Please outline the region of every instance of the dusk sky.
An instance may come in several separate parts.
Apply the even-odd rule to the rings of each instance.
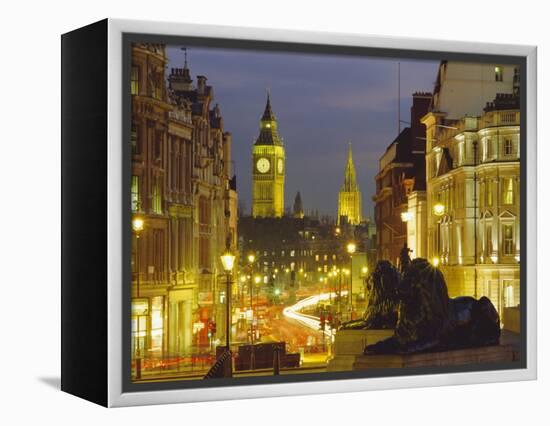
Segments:
[[[251,148],[259,132],[259,121],[266,103],[266,89],[270,90],[272,107],[279,124],[279,133],[285,142],[286,159],[285,207],[292,207],[296,192],[300,190],[306,213],[313,209],[336,218],[338,193],[344,177],[348,142],[352,145],[358,183],[362,192],[363,216],[373,216],[373,205],[371,198],[375,193],[375,176],[378,170],[378,160],[397,134],[397,60],[350,56],[292,53],[279,53],[248,50],[194,48],[188,45],[188,64],[195,83],[197,75],[205,75],[214,90],[214,102],[219,104],[224,121],[224,128],[233,134],[233,156],[236,169],[239,200],[244,200],[246,213],[250,215],[252,178]],[[437,72],[438,62],[401,60],[401,119],[408,122],[413,91],[432,91]],[[183,67],[184,55],[179,46],[168,47],[169,67]]]

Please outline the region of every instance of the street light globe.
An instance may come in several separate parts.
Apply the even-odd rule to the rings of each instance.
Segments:
[[[434,215],[438,216],[442,216],[445,212],[445,205],[439,202],[435,204],[434,203],[433,210]]]
[[[439,257],[433,257],[432,262],[432,263],[434,267],[438,267],[439,263],[440,262]]]
[[[364,275],[366,275],[368,272],[368,268],[367,266],[363,266],[361,270]]]
[[[132,223],[132,227],[135,232],[139,232],[143,230],[144,226],[144,222],[143,218],[137,216],[133,218]]]
[[[226,272],[231,272],[233,268],[234,265],[235,255],[232,254],[231,251],[228,250],[222,254],[221,259],[223,267]]]
[[[352,242],[351,242],[347,244],[347,251],[350,255],[351,254],[355,253],[356,249],[356,244]]]
[[[402,222],[408,222],[412,220],[413,216],[412,212],[406,211],[401,213],[401,218]]]
[[[259,284],[261,280],[261,277],[259,276],[255,276],[254,280],[256,284]]]
[[[255,259],[255,255],[251,253],[252,254],[249,254],[247,258],[249,263],[251,264],[254,263]]]
[[[243,275],[242,277],[241,275],[241,281],[242,283],[246,282],[247,278],[247,277]]]

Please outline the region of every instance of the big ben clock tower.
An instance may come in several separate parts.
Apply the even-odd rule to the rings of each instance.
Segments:
[[[252,154],[253,170],[252,176],[253,180],[252,209],[252,213],[253,217],[282,217],[284,213],[284,192],[285,170],[285,151],[282,139],[280,137],[277,130],[277,121],[271,109],[270,98],[268,93],[265,110],[260,122],[260,133],[253,146]]]

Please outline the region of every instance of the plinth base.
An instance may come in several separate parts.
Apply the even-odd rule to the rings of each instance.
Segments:
[[[362,356],[365,346],[372,344],[385,339],[393,335],[393,330],[338,330],[335,336],[334,347],[334,357],[327,363],[327,371],[351,371],[355,362],[357,357]]]
[[[356,357],[351,370],[359,370],[377,368],[394,368],[417,367],[442,366],[452,366],[473,364],[496,363],[511,362],[519,360],[519,354],[512,345],[497,345],[484,347],[428,353],[401,355],[364,355]]]

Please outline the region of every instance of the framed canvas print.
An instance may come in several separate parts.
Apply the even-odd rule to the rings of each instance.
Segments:
[[[535,379],[536,373],[536,51],[534,47],[115,20],[107,19],[62,35],[62,390],[106,406],[132,405]]]

